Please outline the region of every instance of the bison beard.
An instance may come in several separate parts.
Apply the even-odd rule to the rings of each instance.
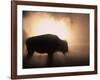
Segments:
[[[52,63],[53,57],[53,53],[57,51],[60,51],[64,53],[64,55],[67,51],[68,53],[68,43],[64,40],[62,40],[55,35],[49,34],[44,34],[46,35],[41,35],[32,37],[27,39],[26,42],[26,44],[28,52],[27,58],[30,59],[34,53],[35,51],[41,53],[41,54],[46,53],[48,53],[48,65],[49,67]]]

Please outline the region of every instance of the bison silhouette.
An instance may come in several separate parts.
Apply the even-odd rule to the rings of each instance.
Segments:
[[[29,60],[31,58],[35,51],[41,53],[41,54],[46,53],[48,53],[48,65],[51,65],[52,61],[52,59],[54,52],[59,51],[63,53],[64,55],[67,51],[68,53],[68,45],[67,41],[63,40],[61,40],[58,36],[51,34],[46,34],[42,35],[31,37],[26,40],[26,44],[28,52],[27,57]]]

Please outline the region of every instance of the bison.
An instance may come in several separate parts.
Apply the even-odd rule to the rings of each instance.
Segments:
[[[41,54],[46,53],[48,53],[48,65],[51,65],[52,61],[53,53],[57,51],[59,51],[65,54],[67,51],[68,53],[68,45],[67,41],[63,40],[61,40],[58,36],[51,34],[45,34],[43,35],[42,35],[31,37],[26,40],[26,44],[28,52],[27,57],[29,60],[31,58],[35,51],[41,53]]]

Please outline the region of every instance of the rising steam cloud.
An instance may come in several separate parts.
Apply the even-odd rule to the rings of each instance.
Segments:
[[[58,36],[59,38],[64,39],[68,38],[69,34],[69,32],[71,25],[71,20],[68,15],[69,14],[65,15],[66,14],[62,15],[60,13],[58,14],[54,13],[40,12],[24,12],[24,17],[23,21],[24,29],[23,28],[25,35],[24,34],[25,38],[26,39],[30,37],[44,34],[54,34]]]

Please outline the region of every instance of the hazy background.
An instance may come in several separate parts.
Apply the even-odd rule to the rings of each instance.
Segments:
[[[57,22],[63,24],[63,25],[63,26],[61,25],[62,28],[64,26],[64,30],[65,34],[63,35],[63,39],[65,39],[68,43],[69,52],[64,55],[60,52],[56,52],[53,57],[53,65],[56,66],[74,66],[89,65],[89,15],[87,14],[83,14],[67,13],[55,13],[45,12],[41,12],[23,11],[23,44],[24,42],[23,46],[23,66],[27,65],[29,67],[42,67],[46,66],[47,58],[48,58],[46,53],[44,54],[39,53],[35,52],[32,58],[33,59],[29,59],[31,60],[27,62],[28,61],[24,59],[27,56],[28,52],[27,54],[27,49],[25,43],[26,39],[33,36],[39,35],[39,33],[37,33],[37,28],[39,23],[45,19],[46,20],[45,24],[47,24],[46,26],[48,25],[49,27],[47,28],[50,28],[49,31],[54,29],[58,30],[60,30],[49,26],[47,21],[52,22],[52,21]],[[43,29],[43,27],[42,26],[40,30],[45,30],[47,29]],[[66,30],[66,33],[65,31]]]

